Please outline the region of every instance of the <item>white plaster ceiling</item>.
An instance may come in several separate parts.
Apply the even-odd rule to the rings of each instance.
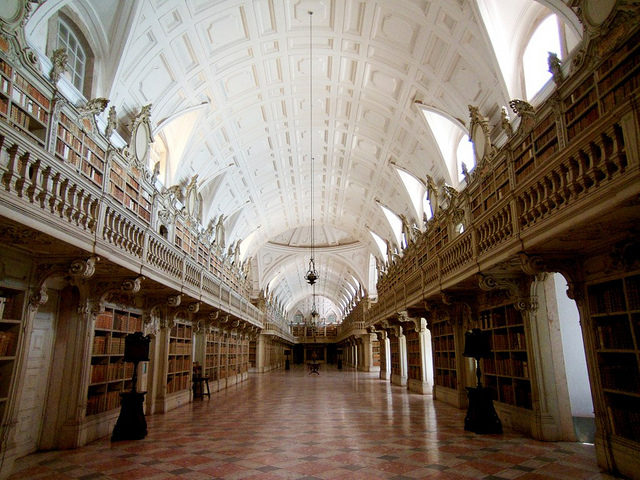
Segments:
[[[366,292],[376,281],[371,279],[370,254],[381,255],[368,230],[390,240],[393,233],[377,202],[397,213],[415,219],[415,210],[394,165],[422,180],[428,174],[441,181],[452,183],[435,141],[414,101],[418,100],[467,124],[469,103],[497,123],[500,107],[508,103],[508,93],[475,0],[141,0],[127,10],[129,28],[109,92],[99,92],[117,106],[121,120],[151,102],[151,119],[156,128],[157,151],[166,153],[163,177],[167,186],[196,174],[205,202],[205,225],[211,217],[225,214],[228,244],[241,238],[243,256],[251,259],[255,289],[269,288],[274,298],[293,315],[300,306],[308,305],[311,288],[303,280],[309,257],[310,193],[310,135],[313,139],[316,262],[320,278],[315,290],[335,306],[349,304],[351,285],[355,278]],[[313,117],[310,125],[309,68],[313,68]],[[309,10],[313,12],[312,61],[310,65]],[[92,0],[88,3],[110,3],[117,17],[117,0]]]

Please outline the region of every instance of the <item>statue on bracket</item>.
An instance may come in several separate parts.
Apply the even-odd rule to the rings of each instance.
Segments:
[[[490,131],[487,118],[480,114],[478,107],[472,105],[468,105],[470,116],[469,138],[472,142],[476,161],[476,164],[480,164],[481,162],[490,160],[495,154],[495,149],[491,142],[490,135]]]
[[[535,124],[535,110],[533,106],[524,100],[514,99],[509,102],[510,106],[520,119],[520,124],[518,128],[518,134],[528,134],[533,128]]]
[[[548,59],[548,63],[549,71],[552,75],[553,80],[557,87],[559,85],[564,81],[564,74],[562,70],[562,64],[556,53],[552,52],[548,52],[549,54]]]

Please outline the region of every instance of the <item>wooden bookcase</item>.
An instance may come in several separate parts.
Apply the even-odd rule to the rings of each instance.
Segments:
[[[99,314],[96,318],[94,326],[93,342],[87,399],[86,415],[89,416],[116,409],[120,407],[120,393],[131,390],[132,386],[131,381],[133,374],[133,363],[124,362],[124,345],[126,335],[137,331],[142,331],[143,324],[142,315],[124,310],[106,307],[103,313]]]
[[[377,340],[371,341],[372,345],[372,366],[380,366],[380,342]]]
[[[218,380],[219,345],[216,332],[208,332],[205,336],[205,343],[206,341],[205,350],[204,375],[213,381]]]
[[[176,246],[196,260],[197,258],[198,239],[191,230],[184,225],[181,221],[177,221],[175,225],[175,237],[174,242]]]
[[[0,58],[0,115],[4,117],[17,128],[26,133],[42,147],[45,146],[51,103],[50,99],[44,94],[42,89],[14,70],[4,59]]]
[[[241,359],[239,373],[244,373],[248,372],[249,366],[249,340],[245,338],[241,338],[240,342],[241,350]]]
[[[56,130],[56,140],[55,155],[63,161],[72,165],[82,173],[87,178],[97,186],[102,187],[104,180],[106,151],[100,147],[85,133],[83,129],[72,121],[68,116],[61,112],[59,121]]]
[[[453,326],[445,321],[434,322],[431,330],[434,367],[434,381],[435,385],[451,389],[457,389],[456,351],[455,350],[455,336]]]
[[[618,105],[627,100],[631,94],[640,88],[640,62],[638,62],[638,56],[640,53],[640,31],[629,41],[613,52],[611,56],[601,63],[596,72],[598,94],[600,98],[600,105],[601,115],[611,111]]]
[[[252,339],[249,343],[249,353],[248,355],[249,367],[254,368],[256,367],[256,341]]]
[[[419,381],[422,379],[419,334],[413,329],[409,329],[406,333],[407,356],[408,374],[408,379],[418,380]]]
[[[392,335],[390,337],[390,343],[391,365],[391,374],[400,377],[401,373],[400,366],[399,337]]]
[[[126,168],[114,159],[111,162],[109,172],[109,183],[108,192],[116,201],[124,206],[147,224],[149,224],[151,219],[151,212],[152,194],[141,182],[142,174],[137,168],[133,166]]]
[[[595,342],[597,367],[612,432],[616,435],[640,443],[640,365],[640,272],[636,274],[588,286],[589,311]]]
[[[481,311],[480,318],[482,329],[490,332],[491,344],[491,358],[482,359],[482,368],[485,386],[492,390],[494,400],[521,408],[532,409],[532,393],[529,375],[529,359],[524,325],[522,316],[512,304],[508,304]]]
[[[238,371],[238,339],[236,335],[230,334],[228,338],[228,350],[227,377],[232,377],[236,375]]]
[[[599,117],[598,104],[597,102],[598,96],[593,76],[588,76],[566,96],[563,102],[565,124],[567,136],[567,140],[570,141],[577,135],[594,123]]]
[[[12,393],[19,344],[22,328],[25,296],[23,291],[4,287],[0,287],[0,423],[4,424],[6,411]]]
[[[169,347],[167,377],[166,381],[168,394],[189,390],[191,386],[190,382],[192,370],[193,329],[191,325],[185,322],[180,321],[176,321],[170,331],[169,338]]]
[[[228,375],[227,363],[229,347],[228,346],[228,337],[227,333],[220,333],[220,350],[219,358],[220,356],[219,365],[219,379],[226,379]]]

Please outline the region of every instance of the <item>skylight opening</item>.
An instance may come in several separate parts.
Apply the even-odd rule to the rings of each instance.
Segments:
[[[422,212],[421,205],[421,198],[424,191],[424,187],[415,177],[408,173],[400,169],[396,169],[406,189],[413,204],[417,217],[420,217]]]
[[[425,193],[423,200],[423,205],[424,219],[428,221],[429,220],[433,217],[433,211],[431,203],[428,197],[428,193]]]
[[[523,55],[523,65],[526,95],[529,100],[543,88],[546,83],[550,80],[552,76],[548,68],[548,60],[549,52],[556,53],[561,60],[562,54],[560,43],[560,33],[558,20],[556,15],[552,14],[542,21],[531,37]]]
[[[460,183],[464,178],[461,167],[463,160],[469,172],[475,166],[475,162],[471,143],[467,141],[468,137],[467,133],[461,124],[439,113],[432,111],[427,108],[420,108],[432,132],[450,175],[454,187],[458,187]],[[461,147],[461,143],[468,144]]]
[[[397,245],[401,245],[402,222],[400,218],[394,213],[390,210],[382,205],[380,206],[388,221],[395,237],[395,242]]]
[[[377,234],[370,230],[369,232],[377,245],[383,258],[386,258],[387,254],[387,249],[385,241],[379,236]]]
[[[473,144],[466,135],[459,141],[456,153],[458,179],[461,183],[465,179],[464,170],[465,169],[469,172],[475,168],[475,155],[473,149]]]

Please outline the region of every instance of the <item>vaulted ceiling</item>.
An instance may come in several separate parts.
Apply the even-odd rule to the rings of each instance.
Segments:
[[[241,240],[242,257],[249,259],[255,289],[266,289],[291,314],[309,311],[311,290],[303,278],[308,265],[311,216],[315,219],[316,266],[321,276],[316,288],[322,311],[344,312],[353,298],[375,286],[371,255],[383,257],[370,232],[393,241],[393,233],[380,205],[423,225],[395,168],[400,168],[423,182],[427,174],[439,181],[455,184],[416,101],[467,124],[469,105],[474,105],[495,124],[510,96],[476,0],[138,0],[50,0],[39,8],[53,10],[64,6],[88,24],[85,34],[96,55],[95,96],[108,96],[122,121],[150,102],[155,141],[152,162],[161,161],[161,179],[167,187],[198,174],[198,185],[204,199],[204,222],[224,214],[227,244]],[[484,0],[485,5],[518,4],[515,22],[537,3],[526,0]],[[311,156],[313,160],[314,209],[311,213]]]

